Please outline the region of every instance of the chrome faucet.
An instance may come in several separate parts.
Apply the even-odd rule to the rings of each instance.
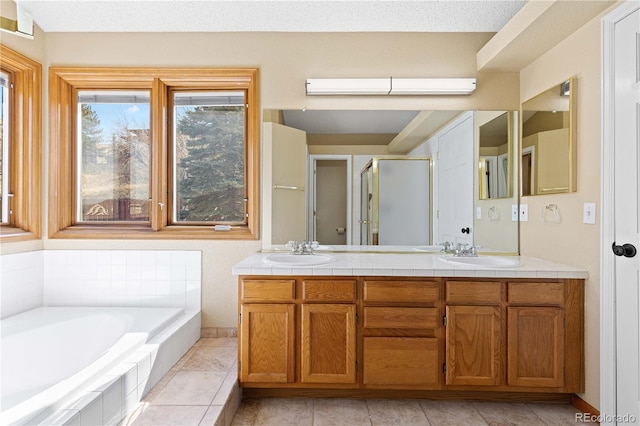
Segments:
[[[468,248],[467,249],[468,244],[458,244],[455,248],[453,254],[454,256],[467,257],[478,257],[477,250],[478,247],[473,245]]]
[[[441,244],[443,247],[440,251],[449,254],[453,254],[455,251],[455,247],[453,242],[451,242],[445,241],[445,242]]]
[[[318,243],[315,241],[300,241],[302,242],[294,241],[289,241],[286,245],[286,247],[291,249],[291,254],[302,255],[314,255],[314,249],[318,247]]]

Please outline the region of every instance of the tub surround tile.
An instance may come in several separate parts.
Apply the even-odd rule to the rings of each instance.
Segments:
[[[201,338],[199,342],[201,346],[220,346],[237,347],[237,337],[219,337],[217,338]]]
[[[175,375],[153,401],[153,405],[210,405],[223,382],[227,374],[207,371],[181,371]]]
[[[80,411],[76,409],[70,409],[66,410],[60,410],[55,413],[44,421],[44,424],[51,426],[81,426],[80,419]]]
[[[133,418],[123,425],[147,426],[170,425],[182,425],[187,426],[199,425],[201,421],[204,417],[209,407],[205,405],[201,406],[194,405],[188,406],[173,405],[163,406],[152,405],[145,408],[139,412],[137,417]]]
[[[202,426],[225,425],[231,422],[226,420],[224,406],[220,405],[212,405],[208,407],[208,408],[204,416],[200,422],[198,426]]]
[[[181,368],[184,370],[197,371],[205,371],[228,372],[237,358],[237,350],[235,347],[213,346],[199,346],[193,354],[184,364]]]

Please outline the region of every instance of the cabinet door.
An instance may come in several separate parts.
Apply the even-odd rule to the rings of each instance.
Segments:
[[[302,304],[302,325],[301,382],[306,383],[355,383],[355,371],[356,353],[355,304]]]
[[[513,386],[546,387],[561,387],[565,384],[563,379],[564,369],[564,312],[562,308],[544,307],[514,307],[508,309],[508,350],[507,354],[508,366],[508,385]]]
[[[438,385],[441,368],[438,359],[438,342],[436,338],[394,337],[365,337],[363,345],[363,383],[367,385],[399,385],[431,387]]]
[[[243,304],[241,308],[240,371],[240,382],[247,382],[286,383],[294,381],[295,362],[294,351],[294,343],[295,327],[294,320],[295,304]]]
[[[446,345],[446,385],[496,385],[500,384],[503,369],[502,328],[501,311],[499,307],[487,306],[447,306]]]

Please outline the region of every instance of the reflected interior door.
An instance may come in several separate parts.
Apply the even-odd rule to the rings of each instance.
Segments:
[[[347,239],[347,160],[316,160],[315,165],[315,182],[314,186],[315,196],[314,208],[315,214],[314,239],[322,244],[337,245],[347,245]]]
[[[439,151],[438,205],[439,228],[438,243],[448,241],[456,243],[473,244],[472,229],[473,223],[473,176],[475,168],[473,159],[474,147],[474,141],[473,114],[465,114],[454,125],[439,136]]]

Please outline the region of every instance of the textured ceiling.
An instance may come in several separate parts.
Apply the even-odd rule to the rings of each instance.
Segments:
[[[527,0],[458,0],[438,1],[434,0],[346,1],[316,0],[273,1],[269,0],[246,1],[242,0],[176,0],[168,1],[146,0],[74,0],[70,1],[48,0],[30,0],[24,2],[32,11],[34,21],[44,32],[287,32],[496,32],[525,4]]]

